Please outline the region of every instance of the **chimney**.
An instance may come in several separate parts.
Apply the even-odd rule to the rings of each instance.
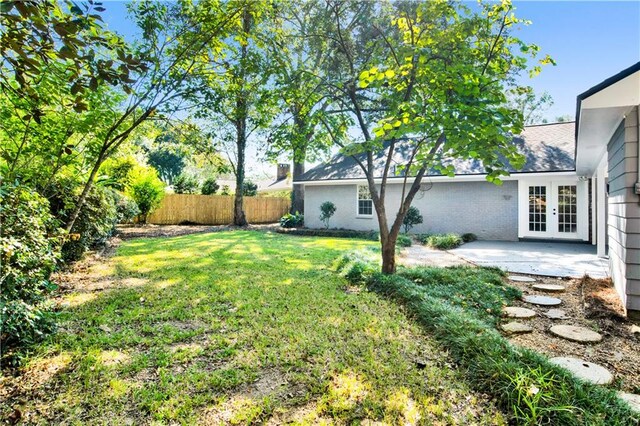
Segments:
[[[288,164],[281,164],[283,163],[277,165],[277,174],[276,181],[280,181],[287,178],[290,172],[290,165]]]

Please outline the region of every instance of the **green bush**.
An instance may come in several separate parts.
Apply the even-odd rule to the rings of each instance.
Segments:
[[[57,287],[48,280],[59,258],[58,223],[49,212],[49,203],[30,188],[16,184],[2,184],[0,188],[0,271],[0,345],[5,348],[33,343],[54,329],[54,319],[51,305],[46,302],[46,295]]]
[[[113,233],[116,225],[120,220],[118,212],[119,193],[115,190],[107,187],[94,185],[89,192],[72,228],[69,237],[65,239],[61,249],[62,257],[65,262],[71,262],[81,259],[86,250],[103,244]],[[63,223],[67,223],[79,199],[78,190],[73,180],[64,178],[51,184],[55,189],[54,195],[49,198],[51,213]]]
[[[450,233],[451,234],[439,234],[429,235],[426,239],[426,244],[430,247],[435,248],[441,250],[447,250],[452,249],[458,247],[463,243],[462,239],[459,235]]]
[[[245,180],[242,186],[243,190],[243,196],[257,196],[257,188],[258,190],[257,184],[256,184],[249,180]]]
[[[464,243],[472,242],[477,240],[477,236],[473,233],[466,233],[461,235],[461,237]]]
[[[321,215],[320,214],[320,219],[324,224],[326,229],[330,228],[329,227],[329,223],[330,219],[334,214],[337,208],[336,208],[335,204],[329,201],[325,201],[320,207]]]
[[[379,233],[374,231],[360,231],[340,229],[312,229],[304,228],[290,229],[278,228],[276,232],[289,235],[310,236],[338,238],[350,238],[370,240],[375,241],[379,241]]]
[[[409,236],[400,234],[402,235],[399,235],[396,242],[396,246],[401,247],[410,247],[412,244],[412,240]]]
[[[114,195],[115,196],[117,219],[117,223],[132,223],[136,217],[141,213],[136,202],[128,196],[124,194],[119,192],[115,192]]]
[[[176,194],[194,194],[198,192],[200,188],[198,181],[194,176],[183,173],[173,179],[173,189]]]
[[[207,178],[203,183],[201,189],[202,196],[203,195],[211,195],[215,194],[218,190],[219,186],[214,178]]]
[[[531,350],[514,346],[497,332],[485,314],[480,314],[483,306],[465,306],[450,298],[453,291],[468,291],[477,286],[486,286],[479,298],[492,305],[499,301],[492,296],[501,296],[495,292],[500,273],[496,270],[465,268],[446,269],[439,272],[434,268],[427,270],[389,275],[369,271],[373,266],[359,265],[357,269],[350,266],[358,262],[363,262],[360,254],[354,256],[345,255],[336,262],[343,276],[354,277],[353,283],[365,281],[368,289],[389,297],[404,305],[415,319],[444,347],[472,386],[477,390],[491,395],[502,409],[512,414],[511,423],[521,425],[551,424],[556,425],[638,425],[640,417],[618,398],[615,391],[578,380],[566,370],[550,363],[546,357]],[[475,271],[481,275],[471,285],[465,283]],[[422,282],[411,281],[408,277],[422,277]],[[511,296],[505,294],[505,303]]]
[[[131,181],[127,189],[127,193],[136,203],[140,211],[139,220],[145,224],[149,213],[159,206],[164,196],[164,184],[158,177],[155,169],[149,168],[139,168],[134,171]]]
[[[298,212],[294,214],[288,213],[283,216],[280,220],[280,225],[284,228],[296,228],[300,227],[304,225],[304,216]]]
[[[221,195],[225,195],[226,196],[231,195],[231,191],[229,185],[223,185],[221,191]]]
[[[403,220],[404,233],[407,233],[416,225],[423,223],[423,218],[418,208],[411,206],[408,210]]]

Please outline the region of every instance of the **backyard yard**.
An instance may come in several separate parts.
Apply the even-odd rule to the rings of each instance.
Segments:
[[[345,251],[377,246],[376,242],[345,239],[295,237],[259,231],[233,231],[160,238],[133,239],[122,242],[114,255],[75,264],[74,269],[57,277],[63,292],[58,301],[60,312],[60,331],[34,348],[17,370],[5,369],[0,385],[1,417],[26,424],[84,424],[88,423],[131,424],[245,424],[249,423],[342,424],[375,421],[391,424],[503,424],[507,418],[488,396],[471,391],[443,349],[406,316],[404,309],[373,292],[361,291],[330,269],[333,261]]]

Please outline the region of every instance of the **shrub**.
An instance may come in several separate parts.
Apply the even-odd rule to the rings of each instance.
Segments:
[[[135,201],[140,211],[139,218],[142,223],[146,223],[147,218],[149,213],[159,206],[164,196],[164,184],[158,177],[155,169],[149,168],[140,168],[134,171],[132,179],[127,191],[128,195]]]
[[[137,165],[137,162],[135,158],[131,156],[121,157],[110,158],[105,161],[101,167],[100,171],[106,176],[104,183],[109,186],[120,191],[124,191],[129,182],[131,173]]]
[[[50,304],[46,304],[46,295],[57,287],[48,280],[59,258],[59,245],[57,223],[49,211],[49,205],[46,199],[40,196],[30,188],[16,184],[0,185],[0,222],[2,226],[0,230],[0,288],[0,344],[5,347],[24,345],[38,340],[54,328],[53,315]]]
[[[329,201],[325,201],[320,207],[321,215],[320,214],[320,219],[324,224],[326,229],[330,228],[329,227],[329,223],[330,219],[334,214],[336,210],[336,208],[335,204]]]
[[[222,187],[221,194],[226,196],[231,195],[231,193],[229,185],[223,185]]]
[[[423,218],[418,208],[411,206],[408,210],[403,220],[404,233],[408,233],[411,228],[416,225],[423,223]]]
[[[197,180],[194,176],[183,173],[173,179],[173,189],[176,194],[196,194],[199,190],[199,184]]]
[[[288,213],[283,216],[280,220],[280,225],[284,228],[295,228],[303,226],[304,222],[304,216],[298,212],[294,214]]]
[[[396,246],[401,247],[410,247],[412,244],[412,240],[409,236],[400,234],[402,235],[399,235],[396,242]]]
[[[69,237],[65,239],[61,249],[62,258],[66,263],[81,259],[86,250],[104,243],[113,233],[116,225],[120,219],[117,206],[120,197],[117,191],[111,188],[96,185],[91,188],[75,221]],[[68,221],[79,199],[78,190],[71,179],[60,179],[50,185],[55,188],[54,194],[50,198],[50,209],[53,215],[63,223]]]
[[[504,294],[503,301],[498,291],[501,286],[495,284],[501,275],[495,270],[466,268],[429,268],[412,276],[403,274],[389,275],[368,271],[373,266],[360,264],[362,256],[358,254],[354,256],[344,255],[337,261],[339,271],[355,283],[364,282],[368,289],[393,299],[405,306],[414,319],[427,330],[447,351],[472,386],[477,390],[491,395],[502,409],[512,412],[512,424],[533,425],[541,424],[574,425],[627,425],[638,424],[638,417],[616,395],[615,391],[581,381],[562,368],[550,363],[546,357],[531,350],[514,346],[496,331],[492,322],[485,319],[491,315],[499,315],[499,311],[481,315],[484,302],[496,306],[508,302],[513,295]],[[478,307],[466,305],[460,300],[451,300],[451,294],[457,291],[480,291]],[[482,275],[475,280],[466,283],[474,272]],[[482,276],[489,279],[489,283],[484,283]],[[358,262],[358,268],[351,267]]]
[[[441,250],[447,250],[455,248],[460,246],[463,241],[459,235],[450,233],[451,234],[439,234],[431,235],[426,238],[426,244],[430,247],[435,248]]]
[[[471,233],[464,233],[466,234],[462,234],[461,239],[462,237],[462,241],[466,243],[475,241],[477,240],[477,236],[475,234]]]
[[[257,184],[256,184],[249,180],[245,180],[242,186],[243,190],[242,189],[243,196],[256,196],[257,194],[257,188],[258,190]]]
[[[276,232],[289,235],[308,236],[328,237],[333,238],[349,238],[362,239],[374,241],[379,241],[379,233],[375,231],[360,231],[340,229],[310,229],[306,228],[288,229],[278,228]]]
[[[122,193],[115,192],[116,207],[117,219],[117,223],[132,223],[136,217],[141,213],[135,201],[128,196]]]
[[[214,178],[207,178],[203,183],[201,189],[201,193],[204,195],[211,195],[215,194],[218,190],[219,186]]]

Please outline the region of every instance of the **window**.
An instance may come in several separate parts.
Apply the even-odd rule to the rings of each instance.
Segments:
[[[373,204],[368,186],[369,185],[358,185],[357,189],[358,211],[358,216],[373,216]]]

